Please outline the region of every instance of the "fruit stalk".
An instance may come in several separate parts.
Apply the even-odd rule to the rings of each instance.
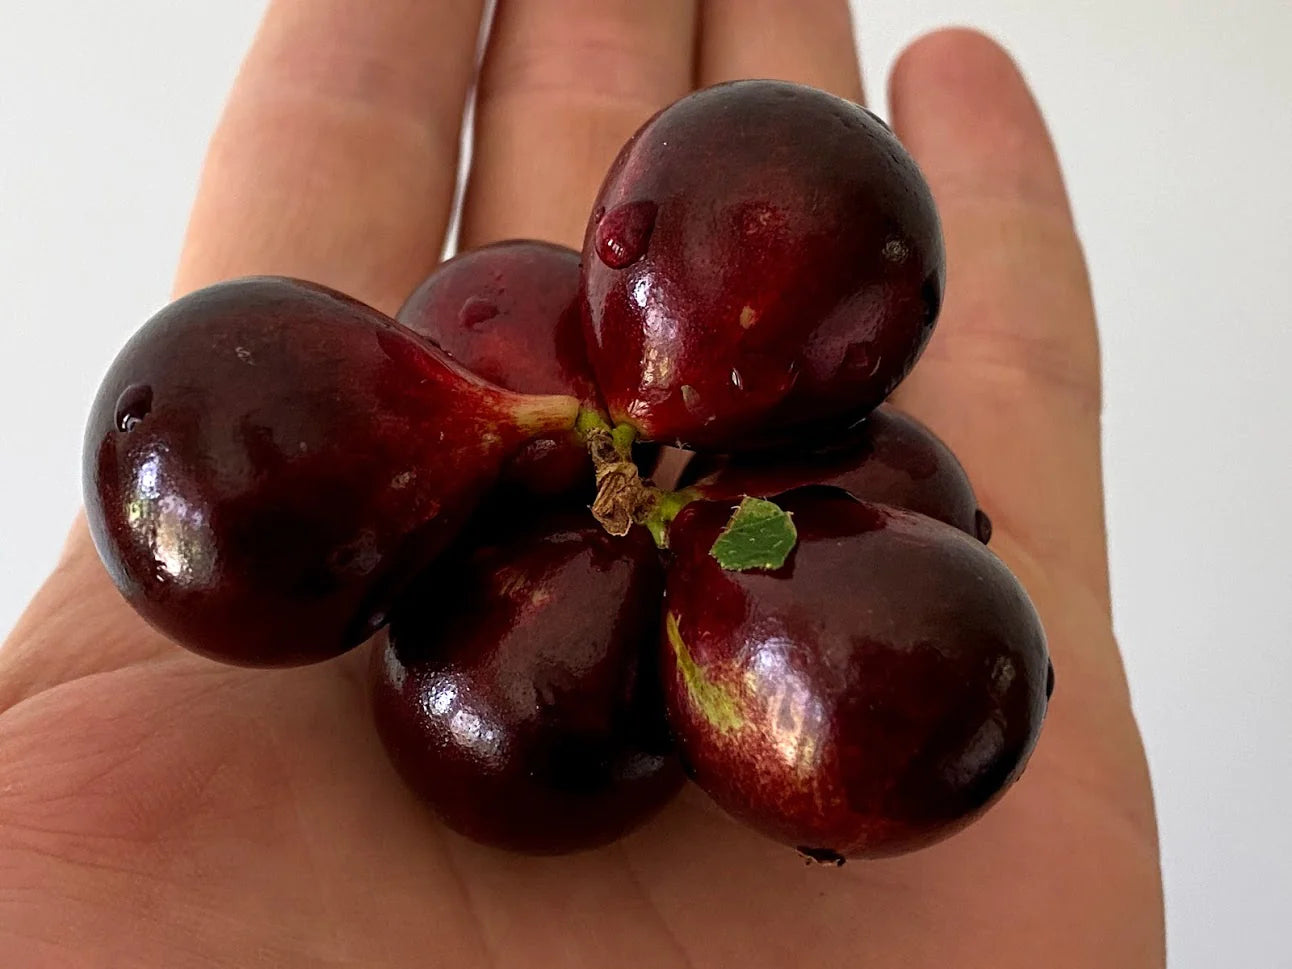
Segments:
[[[554,394],[512,394],[513,402],[510,415],[516,428],[529,438],[567,431],[574,425],[580,412],[580,403],[574,396]]]
[[[659,548],[667,548],[667,525],[685,505],[700,495],[689,489],[675,492],[661,490],[642,478],[631,452],[635,431],[627,424],[610,425],[595,411],[586,408],[580,412],[576,426],[585,443],[594,468],[597,490],[591,510],[595,518],[610,535],[624,536],[635,523],[647,527]]]
[[[625,536],[634,523],[642,520],[655,503],[655,490],[643,481],[631,455],[632,430],[624,425],[612,428],[594,411],[585,408],[580,414],[577,427],[583,437],[594,468],[597,491],[591,509],[595,518],[610,535]]]

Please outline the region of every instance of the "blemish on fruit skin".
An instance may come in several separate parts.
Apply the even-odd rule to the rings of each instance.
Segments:
[[[642,370],[641,386],[646,389],[668,385],[674,373],[674,363],[667,351],[657,347],[653,346],[648,349],[643,361]]]
[[[1016,675],[1015,667],[1008,657],[1003,655],[998,657],[993,665],[991,676],[993,687],[998,694],[1004,694],[1012,683]]]
[[[901,240],[897,238],[892,238],[887,241],[882,250],[882,254],[887,260],[900,263],[906,260],[910,253],[909,247]]]
[[[757,321],[757,314],[752,306],[746,305],[741,310],[739,316],[739,323],[742,328],[747,330],[753,326]]]
[[[687,687],[687,693],[695,709],[721,734],[743,727],[744,721],[738,712],[735,701],[726,690],[709,679],[705,673],[695,662],[681,636],[677,620],[671,610],[666,617],[667,636],[675,657],[677,668]]]

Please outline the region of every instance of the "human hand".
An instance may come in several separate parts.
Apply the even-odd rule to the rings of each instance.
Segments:
[[[0,949],[7,967],[327,967],[828,966],[1154,966],[1164,962],[1156,834],[1146,769],[1111,628],[1100,478],[1098,352],[1087,280],[1053,151],[1029,93],[1006,55],[980,35],[950,31],[925,38],[904,55],[892,79],[892,123],[929,178],[944,221],[950,272],[940,328],[896,402],[928,423],[958,452],[996,526],[992,546],[1021,578],[1043,616],[1059,680],[1043,735],[1025,776],[985,818],[951,840],[908,857],[821,870],[724,818],[694,789],[626,841],[596,852],[545,860],[509,855],[467,842],[437,826],[398,782],[375,738],[364,699],[361,651],[320,667],[274,672],[228,669],[178,650],[135,617],[108,580],[79,521],[58,566],[0,653]],[[472,77],[480,3],[462,0],[274,0],[212,146],[175,287],[178,294],[232,275],[278,273],[316,279],[392,312],[438,259],[452,201],[460,112]],[[861,99],[847,5],[841,0],[502,0],[484,66],[462,246],[525,235],[578,246],[591,199],[616,149],[650,113],[694,87],[740,76],[784,77]]]

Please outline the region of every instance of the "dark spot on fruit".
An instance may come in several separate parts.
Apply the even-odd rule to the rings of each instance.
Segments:
[[[977,538],[984,544],[988,544],[993,534],[993,524],[989,516],[981,509],[975,510],[975,533]]]
[[[893,238],[888,240],[882,248],[881,253],[885,259],[895,263],[900,263],[905,261],[909,257],[911,250],[907,243],[901,239],[897,238]]]
[[[839,867],[843,866],[846,860],[842,855],[830,849],[815,848],[800,846],[795,849],[806,859],[809,864],[814,863]]]
[[[1047,662],[1046,696],[1047,701],[1052,697],[1055,685],[1055,677],[1054,668],[1052,662]]]
[[[640,259],[646,252],[654,227],[658,209],[656,203],[646,200],[623,203],[606,213],[597,226],[594,243],[598,257],[609,267],[615,269],[625,268]]]
[[[118,398],[115,409],[115,424],[119,431],[130,432],[150,413],[153,401],[153,392],[150,386],[143,384],[135,384],[126,388]]]

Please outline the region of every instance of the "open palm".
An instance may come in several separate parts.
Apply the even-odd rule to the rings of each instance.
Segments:
[[[365,704],[362,651],[315,668],[276,672],[229,669],[179,651],[136,618],[112,589],[78,521],[62,561],[0,653],[0,958],[5,967],[531,967],[1156,966],[1164,961],[1156,837],[1147,775],[1111,628],[1100,486],[1098,350],[1082,259],[1046,130],[1017,71],[999,48],[971,32],[943,32],[924,39],[904,55],[893,77],[893,125],[928,175],[944,219],[950,264],[943,322],[898,402],[943,435],[962,458],[997,526],[993,545],[1026,584],[1046,623],[1059,682],[1041,743],[1024,778],[984,820],[946,843],[905,858],[819,869],[732,823],[693,789],[623,843],[575,856],[534,860],[479,847],[444,830],[407,794],[382,755]],[[440,0],[274,0],[211,148],[176,291],[248,272],[316,278],[391,312],[438,258],[452,200],[461,109],[475,74],[480,2]],[[616,148],[653,111],[697,86],[740,76],[789,78],[862,99],[848,9],[843,0],[501,0],[479,79],[475,149],[461,232],[464,247],[520,235],[578,245],[591,198]]]

